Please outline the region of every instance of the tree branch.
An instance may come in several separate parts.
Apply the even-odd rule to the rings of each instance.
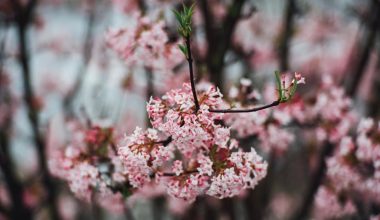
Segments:
[[[359,50],[358,54],[354,53],[352,58],[354,62],[349,62],[349,64],[354,64],[354,66],[347,67],[349,73],[345,80],[345,86],[348,96],[353,97],[356,93],[358,88],[365,71],[365,67],[366,67],[372,50],[376,41],[376,35],[379,30],[380,22],[380,2],[377,0],[371,0],[371,3],[369,7],[368,14],[368,18],[366,26],[366,29],[363,34],[361,38],[357,42],[359,45],[358,50]],[[359,46],[362,45],[362,47]],[[358,58],[358,60],[355,59]]]
[[[275,101],[270,104],[254,108],[250,109],[210,109],[209,112],[220,113],[245,113],[258,111],[262,110],[279,105],[281,103],[278,99],[277,101]]]
[[[182,175],[190,175],[198,172],[197,170],[193,170],[191,171],[186,171],[181,174],[180,173],[180,177]],[[178,176],[174,173],[163,173],[162,176],[169,177],[171,177]]]
[[[188,65],[189,65],[190,79],[192,91],[193,96],[194,100],[195,108],[195,113],[197,113],[199,109],[200,108],[199,103],[197,96],[195,85],[194,75],[193,66],[193,62],[191,48],[190,40],[190,36],[187,36],[185,40],[186,42],[187,51],[188,53],[186,57],[187,57]]]
[[[299,220],[306,219],[308,215],[313,204],[314,198],[320,185],[322,184],[323,179],[324,179],[327,167],[326,160],[328,156],[330,156],[333,151],[334,147],[331,143],[327,142],[324,146],[320,155],[318,162],[318,167],[315,172],[311,179],[310,184],[311,184],[309,188],[305,194],[305,196],[302,201],[300,209],[297,211],[292,219]]]
[[[26,105],[28,114],[28,118],[31,125],[33,136],[34,143],[37,149],[38,157],[38,161],[43,177],[43,183],[46,189],[48,202],[49,206],[49,210],[51,215],[51,219],[60,219],[57,206],[56,189],[48,170],[45,145],[42,135],[39,130],[39,122],[38,111],[35,105],[36,98],[32,89],[30,65],[29,61],[30,57],[27,45],[27,33],[28,25],[32,17],[33,11],[36,5],[36,0],[31,0],[24,8],[14,7],[21,11],[14,11],[17,15],[16,22],[17,20],[17,30],[20,52],[19,62],[21,66],[22,70],[22,77],[24,101]]]
[[[154,143],[157,144],[161,144],[165,146],[172,142],[172,138],[170,135],[167,139],[160,141]]]
[[[228,9],[228,13],[222,24],[216,28],[215,22],[211,19],[213,19],[209,10],[209,7],[206,0],[202,0],[200,6],[201,4],[201,10],[205,24],[205,30],[208,43],[208,49],[206,59],[206,64],[210,75],[210,79],[217,87],[223,91],[223,77],[222,72],[224,64],[224,58],[227,51],[230,46],[232,37],[237,23],[241,15],[241,11],[246,0],[240,0],[234,1]]]
[[[0,167],[4,182],[6,187],[12,204],[9,210],[2,206],[0,208],[0,212],[10,219],[32,219],[32,213],[31,209],[24,204],[23,199],[23,192],[24,188],[22,182],[18,179],[9,149],[10,149],[10,144],[9,140],[12,123],[11,115],[6,115],[5,119],[1,125],[0,130]],[[6,29],[4,32],[4,36],[1,40],[0,45],[0,102],[5,103],[10,109],[12,104],[11,95],[7,84],[3,84],[2,79],[6,78],[4,70],[5,46],[7,35]],[[5,23],[5,30],[8,26],[8,23]],[[15,8],[19,7],[15,4]]]
[[[3,175],[5,184],[7,188],[12,204],[11,210],[8,214],[11,219],[21,219],[32,220],[32,213],[30,209],[24,204],[23,199],[23,188],[22,183],[18,180],[14,167],[10,154],[9,149],[9,132],[7,132],[10,128],[9,129],[11,121],[9,117],[2,127],[0,127],[0,168]]]
[[[295,0],[287,0],[287,5],[285,10],[284,17],[285,23],[284,21],[283,28],[284,28],[280,36],[280,41],[278,51],[280,66],[280,67],[281,72],[287,71],[289,68],[289,46],[294,29],[294,16],[296,12],[296,5]]]

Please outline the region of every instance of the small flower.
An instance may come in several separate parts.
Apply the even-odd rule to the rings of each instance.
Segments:
[[[295,79],[298,85],[299,84],[305,84],[305,77],[302,77],[302,75],[296,72],[295,73]]]
[[[175,160],[173,163],[172,171],[177,175],[175,176],[178,176],[180,175],[184,172],[183,168],[182,161],[178,160]]]

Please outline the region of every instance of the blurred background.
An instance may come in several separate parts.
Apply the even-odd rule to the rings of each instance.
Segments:
[[[172,199],[160,190],[153,187],[125,199],[126,209],[116,209],[111,199],[105,201],[106,205],[80,200],[71,191],[67,179],[61,178],[53,167],[57,149],[63,149],[71,143],[77,128],[90,122],[101,127],[112,127],[117,135],[130,134],[135,128],[148,126],[146,104],[151,96],[157,97],[189,80],[186,62],[180,53],[170,52],[173,57],[162,55],[147,57],[139,50],[140,55],[126,55],[123,50],[130,45],[138,47],[136,33],[143,24],[149,28],[161,21],[165,36],[156,41],[166,47],[175,46],[180,41],[175,18],[171,10],[181,8],[182,1],[165,0],[0,0],[0,169],[0,219],[370,219],[380,219],[380,131],[376,128],[380,114],[380,2],[376,0],[313,0],[196,0],[192,41],[196,81],[214,83],[229,101],[252,104],[265,103],[275,90],[273,71],[278,70],[284,73],[300,72],[306,79],[306,85],[300,86],[293,101],[273,110],[271,117],[254,114],[229,116],[226,120],[243,148],[254,146],[269,163],[268,176],[255,188],[238,197],[220,200],[206,196],[199,197],[193,205]],[[351,150],[356,157],[349,163],[339,164],[342,147],[354,145]],[[362,160],[356,151],[362,146],[376,156]],[[343,139],[348,136],[353,140],[351,145],[342,143]],[[136,43],[127,41],[131,34],[136,37]],[[335,183],[348,183],[341,187],[333,187]],[[365,135],[365,145],[357,138]],[[260,132],[250,128],[261,128]]]

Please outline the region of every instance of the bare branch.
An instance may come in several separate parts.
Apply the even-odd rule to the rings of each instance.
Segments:
[[[193,62],[191,48],[190,40],[190,36],[187,36],[185,40],[186,40],[186,45],[188,54],[187,55],[187,59],[189,67],[190,77],[190,79],[192,91],[193,96],[195,105],[195,112],[196,114],[199,109],[200,108],[199,103],[196,92],[194,76],[193,66]]]
[[[280,104],[281,103],[278,99],[277,101],[275,101],[270,104],[254,108],[248,109],[210,109],[209,112],[220,113],[243,113],[254,112],[262,110],[276,106]]]

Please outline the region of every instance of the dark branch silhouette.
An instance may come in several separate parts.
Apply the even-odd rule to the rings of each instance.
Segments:
[[[344,83],[346,90],[348,96],[353,97],[357,92],[359,86],[361,82],[372,51],[375,47],[376,37],[379,30],[380,24],[380,2],[377,0],[371,0],[367,14],[368,17],[365,23],[365,29],[361,37],[357,41],[358,45],[357,47],[358,53],[353,53],[351,58],[352,60],[346,70],[348,73]],[[353,64],[353,66],[350,65]]]
[[[39,121],[38,110],[36,107],[35,102],[36,98],[32,87],[31,78],[30,57],[28,49],[27,31],[28,31],[29,22],[33,20],[33,13],[37,3],[35,0],[31,0],[23,7],[20,2],[16,1],[10,0],[13,6],[16,20],[18,40],[20,53],[19,60],[22,70],[23,98],[27,108],[28,117],[32,130],[34,143],[37,150],[39,167],[42,174],[42,180],[47,194],[47,198],[51,219],[60,219],[57,204],[57,192],[56,187],[50,174],[48,169],[46,153],[46,146],[42,135],[39,129]]]

